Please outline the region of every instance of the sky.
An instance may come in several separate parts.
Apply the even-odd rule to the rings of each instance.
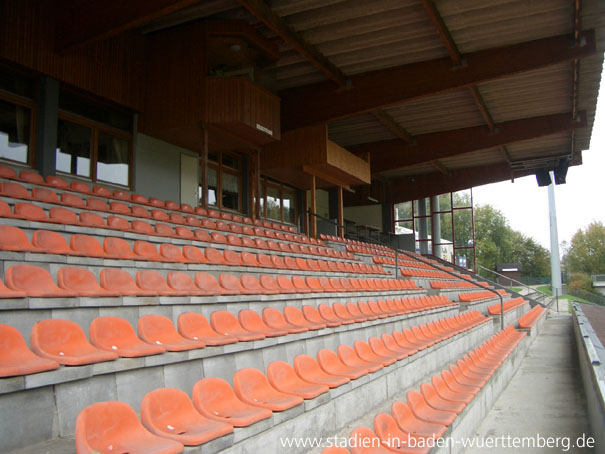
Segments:
[[[605,222],[605,92],[605,70],[601,80],[600,95],[598,99],[595,122],[593,126],[590,149],[582,151],[583,165],[569,167],[565,185],[555,185],[555,195],[559,244],[564,241],[569,242],[574,234],[580,228],[584,229],[593,221]],[[501,211],[507,218],[512,228],[533,238],[546,248],[550,248],[548,201],[548,187],[538,187],[535,175],[516,179],[514,183],[507,181],[473,188],[473,204],[489,204]]]

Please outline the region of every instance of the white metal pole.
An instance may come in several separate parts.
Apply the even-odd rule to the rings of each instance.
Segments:
[[[551,183],[548,187],[549,213],[550,229],[551,268],[552,290],[555,297],[560,296],[562,293],[561,268],[559,250],[558,231],[557,227],[556,210],[554,187],[554,175],[551,171]]]

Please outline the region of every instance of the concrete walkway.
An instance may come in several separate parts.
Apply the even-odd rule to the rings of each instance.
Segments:
[[[527,447],[509,448],[470,448],[463,452],[467,454],[502,453],[555,453],[559,452],[584,453],[593,453],[592,449],[580,449],[573,444],[579,436],[591,436],[586,410],[586,403],[578,368],[572,322],[570,315],[557,316],[550,311],[550,318],[544,323],[542,331],[531,346],[519,369],[486,418],[478,428],[476,434],[479,439],[499,437],[533,437],[539,440],[538,434],[542,437],[568,437],[570,441],[569,449],[564,449],[566,440],[559,441],[559,448],[531,448]]]

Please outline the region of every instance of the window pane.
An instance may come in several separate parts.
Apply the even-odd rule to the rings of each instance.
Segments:
[[[296,198],[295,194],[290,192],[284,191],[283,196],[283,203],[284,221],[294,223],[296,222],[295,216]]]
[[[59,98],[59,109],[82,116],[127,132],[132,132],[133,126],[133,115],[107,106],[95,101],[90,100],[68,91],[61,91]]]
[[[413,233],[413,226],[412,221],[405,221],[401,222],[396,222],[395,225],[395,234],[409,234]]]
[[[28,148],[30,137],[30,123],[31,113],[30,109],[0,100],[0,157],[3,158],[25,163],[28,161]]]
[[[129,141],[125,139],[119,138],[103,132],[99,132],[98,141],[97,180],[101,180],[121,185],[128,186],[129,182],[130,150]]]
[[[217,200],[218,183],[217,170],[213,168],[208,168],[208,204],[216,206],[218,199]]]
[[[470,207],[466,209],[461,209],[454,211],[454,223],[455,243],[456,247],[465,247],[473,245],[472,228],[472,212]]]
[[[455,208],[466,207],[471,207],[471,191],[469,188],[468,190],[464,190],[453,193],[453,200]]]
[[[395,211],[394,216],[395,214],[395,220],[412,220],[412,202],[405,202],[403,203],[399,203],[394,206]]]
[[[91,137],[91,129],[84,126],[60,119],[58,120],[58,129],[56,155],[56,170],[84,177],[90,177]]]
[[[239,210],[239,180],[238,176],[223,172],[222,177],[222,202],[223,208],[226,208],[235,210]]]
[[[451,209],[451,197],[450,193],[445,193],[447,194],[443,194],[439,195],[439,209],[436,208],[438,207],[434,207],[434,211],[442,211],[440,212],[452,210]]]
[[[272,186],[267,186],[266,191],[267,214],[267,218],[278,220],[281,220],[280,203],[280,196],[279,189]]]

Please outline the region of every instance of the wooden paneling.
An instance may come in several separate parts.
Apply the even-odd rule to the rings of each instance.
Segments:
[[[240,137],[245,139],[256,145],[263,145],[280,139],[280,103],[279,98],[245,78],[235,77],[206,77],[206,91],[204,121],[210,124],[218,125]]]
[[[31,0],[0,0],[0,57],[94,94],[111,101],[138,111],[142,109],[142,80],[144,80],[144,36],[126,33],[101,42],[93,43],[66,55],[59,55],[54,51],[55,35],[55,29],[54,12],[55,2]]]
[[[351,184],[370,184],[371,180],[370,169],[369,163],[360,158],[333,142],[328,140],[327,143],[327,150],[326,163],[331,166],[359,180],[357,181],[351,181]]]

